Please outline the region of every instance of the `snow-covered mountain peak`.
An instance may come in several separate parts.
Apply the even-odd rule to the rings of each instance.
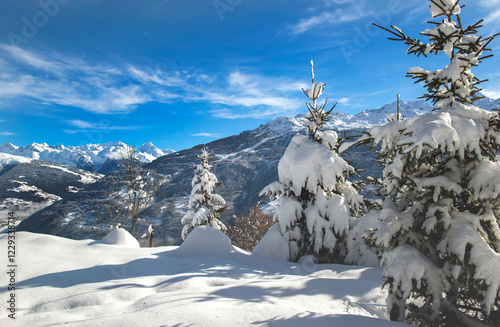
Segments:
[[[269,132],[277,134],[285,132],[298,131],[306,128],[301,124],[305,119],[304,115],[299,115],[294,118],[292,117],[279,117],[267,123],[262,125],[256,129],[256,133]]]
[[[139,158],[143,161],[151,162],[156,159],[165,155],[168,154],[159,149],[150,142],[147,142],[137,149],[138,155]]]
[[[54,162],[67,165],[78,168],[97,172],[107,165],[114,159],[119,158],[119,153],[125,150],[128,145],[120,141],[115,141],[103,144],[90,144],[78,146],[65,146],[62,144],[55,146],[51,146],[46,143],[33,143],[23,147],[16,146],[10,143],[6,143],[0,146],[0,153],[6,153],[12,155],[38,160]],[[138,158],[143,162],[148,163],[166,154],[175,152],[169,149],[167,153],[156,148],[150,141],[140,147],[137,151]]]
[[[18,147],[9,142],[6,143],[1,145],[0,146],[0,152],[4,152],[4,150],[16,150],[20,147]]]
[[[159,149],[155,146],[154,146],[152,142],[147,142],[137,149],[139,153],[145,153],[158,157],[165,155],[162,150]]]
[[[124,148],[128,145],[127,144],[118,140],[117,141],[105,143],[103,144],[97,144],[97,146],[113,147],[120,148]]]

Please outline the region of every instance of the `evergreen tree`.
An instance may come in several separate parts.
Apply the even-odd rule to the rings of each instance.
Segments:
[[[408,75],[424,83],[428,93],[422,96],[438,105],[434,112],[402,121],[394,121],[382,126],[373,127],[357,143],[372,142],[380,147],[379,155],[386,166],[384,173],[384,203],[380,215],[380,225],[371,235],[371,239],[379,248],[385,267],[384,271],[385,283],[389,288],[387,303],[391,320],[404,320],[424,326],[476,326],[482,323],[500,326],[500,229],[499,225],[500,205],[500,162],[496,160],[500,142],[500,119],[498,114],[472,106],[477,96],[479,80],[471,73],[471,68],[489,56],[483,56],[494,36],[483,38],[475,35],[481,22],[463,29],[460,17],[459,0],[430,0],[432,17],[445,17],[441,23],[431,22],[435,27],[421,32],[431,40],[428,44],[408,37],[397,27],[392,27],[393,40],[404,41],[408,46],[408,53],[423,54],[444,52],[451,62],[445,69],[430,72],[420,68],[409,69]]]
[[[428,22],[435,27],[423,31],[419,34],[429,37],[430,43],[424,43],[418,39],[414,39],[406,35],[396,26],[391,26],[392,30],[376,25],[394,35],[390,40],[403,41],[408,47],[408,54],[424,55],[426,57],[431,53],[437,55],[442,51],[449,57],[450,61],[446,68],[433,71],[428,71],[418,67],[412,68],[407,72],[407,76],[416,79],[415,83],[424,82],[427,93],[420,97],[431,101],[439,107],[451,106],[456,102],[467,104],[472,104],[475,100],[483,98],[477,94],[481,91],[477,86],[486,80],[481,81],[471,72],[471,68],[492,55],[482,55],[486,51],[491,51],[488,46],[498,34],[483,39],[481,36],[476,36],[483,20],[467,27],[463,26],[459,15],[462,8],[459,4],[460,0],[430,0],[430,9],[433,18],[444,16],[443,22]]]
[[[311,61],[312,84],[310,89],[304,91],[305,95],[313,102],[307,104],[308,110],[305,125],[307,129],[308,136],[298,134],[293,138],[278,165],[279,181],[269,184],[260,194],[278,198],[279,205],[273,219],[279,223],[280,233],[288,244],[289,250],[289,260],[296,261],[305,255],[312,254],[318,258],[319,262],[342,262],[346,252],[345,245],[345,239],[348,231],[351,214],[357,215],[361,209],[362,199],[346,177],[355,172],[353,168],[336,153],[338,146],[338,134],[333,131],[319,131],[328,120],[333,108],[326,112],[327,100],[320,108],[316,102],[324,90],[324,83],[315,84],[313,65]]]
[[[213,193],[216,188],[222,184],[210,170],[212,167],[209,162],[210,158],[209,153],[204,147],[198,157],[201,162],[197,165],[191,185],[192,189],[188,203],[188,210],[182,219],[183,228],[182,231],[182,237],[184,240],[188,233],[196,227],[204,225],[213,227],[223,232],[227,230],[225,225],[219,219],[223,211],[227,208],[225,200],[219,195]]]

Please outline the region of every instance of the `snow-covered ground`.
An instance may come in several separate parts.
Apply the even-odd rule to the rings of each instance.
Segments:
[[[77,241],[46,235],[21,232],[16,234],[16,316],[15,321],[7,317],[5,307],[0,318],[0,326],[151,326],[392,326],[405,325],[387,321],[385,310],[385,293],[382,289],[381,269],[327,264],[317,266],[307,260],[299,264],[260,258],[233,247],[225,236],[214,229],[203,227],[194,230],[180,247],[139,248],[126,241],[127,237],[122,233],[107,239],[106,243],[113,239],[122,245],[109,245],[89,240]],[[7,249],[7,234],[0,235],[0,248]],[[2,306],[6,307],[7,293],[3,289],[1,295]],[[2,255],[3,268],[7,256]]]

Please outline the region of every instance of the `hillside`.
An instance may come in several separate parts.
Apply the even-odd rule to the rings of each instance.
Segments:
[[[103,175],[56,163],[29,159],[17,157],[15,163],[10,166],[4,166],[4,168],[0,173],[0,212],[11,210],[16,210],[16,219],[21,220],[27,217],[35,212],[85,188],[86,186],[95,182],[103,177]]]

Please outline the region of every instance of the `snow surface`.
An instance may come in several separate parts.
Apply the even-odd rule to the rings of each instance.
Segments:
[[[284,261],[288,261],[290,256],[289,240],[283,237],[284,233],[282,231],[279,223],[276,223],[269,229],[263,237],[261,241],[257,244],[253,251],[253,254],[260,257],[265,258]]]
[[[317,265],[306,258],[300,264],[264,259],[246,253],[231,246],[223,234],[208,227],[193,230],[182,247],[128,248],[98,244],[90,240],[76,241],[48,235],[19,232],[15,236],[20,245],[17,255],[16,305],[17,309],[15,322],[4,314],[0,316],[0,326],[55,326],[64,324],[68,326],[302,326],[406,326],[404,324],[386,321],[385,306],[386,292],[381,289],[381,268],[336,265]],[[0,247],[7,249],[7,235],[0,235]],[[2,263],[5,267],[6,256],[2,256]]]

